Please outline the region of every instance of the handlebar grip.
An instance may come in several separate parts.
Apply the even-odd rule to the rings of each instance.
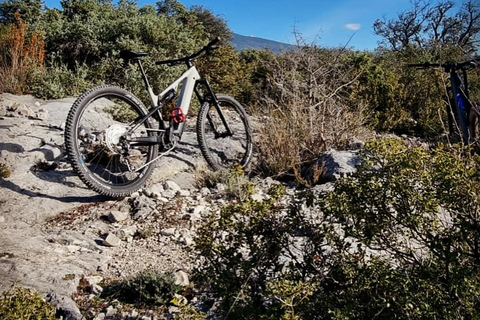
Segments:
[[[218,36],[212,40],[209,44],[206,45],[209,46],[209,47],[214,45],[220,41],[221,41],[221,37]]]
[[[216,37],[205,46],[204,49],[208,51],[214,50],[220,48],[216,44],[221,41],[221,39],[220,37]]]

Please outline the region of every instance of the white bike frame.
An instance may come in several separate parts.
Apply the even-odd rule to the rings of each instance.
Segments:
[[[149,95],[151,100],[152,106],[157,106],[159,99],[161,100],[165,95],[173,89],[176,93],[178,90],[178,88],[181,84],[181,90],[177,102],[176,107],[181,108],[184,114],[187,115],[189,109],[195,86],[196,81],[200,79],[200,76],[195,66],[192,66],[186,71],[163,91],[159,95],[155,95],[151,87],[148,88]]]

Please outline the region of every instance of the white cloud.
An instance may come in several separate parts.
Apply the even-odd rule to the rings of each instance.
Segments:
[[[345,28],[350,30],[357,31],[361,29],[361,24],[357,23],[349,23],[344,26]]]

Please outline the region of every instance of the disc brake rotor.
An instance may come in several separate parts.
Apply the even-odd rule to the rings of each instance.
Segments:
[[[120,152],[119,148],[117,147],[120,141],[120,139],[124,134],[127,130],[127,125],[115,124],[109,127],[105,132],[105,141],[106,145],[111,152],[115,154],[119,154]]]

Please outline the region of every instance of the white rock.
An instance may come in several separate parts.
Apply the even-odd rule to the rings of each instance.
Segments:
[[[15,110],[16,113],[25,117],[33,117],[35,115],[32,109],[28,107],[27,106],[22,104]]]
[[[76,245],[69,245],[68,244],[67,249],[70,253],[73,253],[79,251],[81,247]]]
[[[163,184],[162,183],[158,183],[156,184],[155,184],[148,188],[147,191],[148,189],[150,193],[157,193],[161,194],[164,190]]]
[[[211,193],[210,189],[206,187],[202,187],[204,188],[201,188],[200,193],[202,195],[210,195]]]
[[[164,198],[171,199],[175,197],[177,193],[177,191],[170,189],[166,190],[162,193],[162,194]]]
[[[4,223],[5,221],[5,217],[4,216],[0,216],[0,223]]]
[[[43,120],[47,120],[49,116],[49,115],[48,111],[44,109],[41,109],[36,112],[35,113],[33,117],[36,119]]]
[[[120,211],[111,211],[108,217],[109,221],[113,222],[112,223],[124,221],[124,220],[128,219],[129,215],[128,213]]]
[[[185,197],[189,197],[191,194],[192,193],[188,190],[187,190],[181,189],[183,190],[179,190],[178,193],[181,196]]]
[[[106,316],[105,313],[100,313],[93,319],[96,320],[104,320]]]
[[[224,192],[226,190],[226,186],[225,185],[221,183],[217,183],[215,187],[215,188],[217,191],[218,192]]]
[[[140,196],[140,193],[137,191],[133,193],[129,196],[132,198],[135,198]]]
[[[177,271],[175,274],[176,281],[175,279],[175,284],[182,286],[189,286],[190,284],[189,277],[187,273],[181,270]]]
[[[161,234],[165,236],[174,236],[175,234],[176,229],[174,228],[166,228],[168,229],[164,229],[160,231]]]
[[[164,203],[168,203],[170,200],[162,196],[159,197],[155,199],[157,200]]]
[[[97,284],[95,284],[91,286],[91,291],[94,295],[98,295],[102,293],[103,292],[103,288],[99,285]]]
[[[252,200],[256,201],[261,202],[265,200],[264,195],[264,194],[260,192],[258,192],[254,193],[251,197],[252,197]]]
[[[193,215],[197,215],[197,216],[202,214],[206,209],[207,208],[203,205],[200,205],[196,206],[193,210]]]
[[[116,308],[110,305],[110,306],[107,307],[105,311],[107,317],[111,317],[115,315],[117,311]]]
[[[114,234],[113,233],[109,233],[103,242],[104,245],[107,246],[112,247],[116,247],[120,245],[121,244],[121,240]]]
[[[182,243],[188,246],[192,246],[194,243],[194,242],[193,238],[189,235],[184,235],[182,239]]]
[[[117,231],[116,234],[119,238],[123,240],[127,240],[128,238],[133,236],[136,232],[137,230],[135,226],[133,226],[129,227],[123,228]]]
[[[173,181],[169,180],[167,180],[163,185],[164,189],[167,190],[180,191],[181,189],[179,185]]]
[[[87,283],[87,284],[91,286],[96,285],[102,281],[103,279],[103,277],[99,276],[86,276],[84,278]]]

